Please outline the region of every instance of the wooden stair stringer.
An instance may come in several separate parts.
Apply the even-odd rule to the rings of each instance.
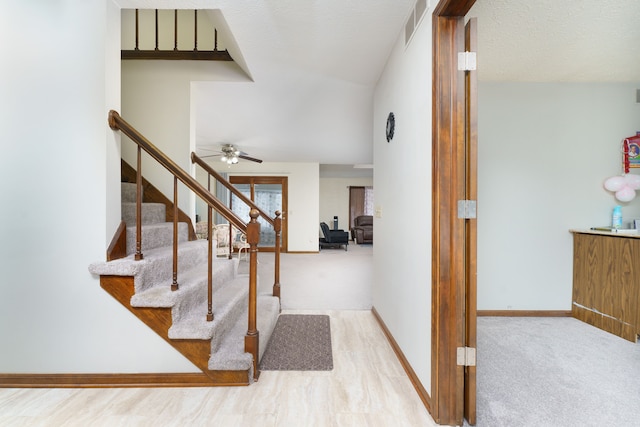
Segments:
[[[211,341],[194,339],[172,339],[168,337],[168,331],[172,324],[171,308],[132,307],[130,303],[131,298],[134,294],[134,276],[120,276],[100,275],[100,286],[114,298],[190,361],[210,379],[210,385],[215,386],[250,385],[250,370],[237,370],[215,371],[207,369],[211,350]]]

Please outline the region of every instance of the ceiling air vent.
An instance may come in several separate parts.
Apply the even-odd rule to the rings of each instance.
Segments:
[[[405,45],[408,45],[412,37],[419,25],[429,6],[428,0],[417,0],[417,1],[409,17],[405,26]]]

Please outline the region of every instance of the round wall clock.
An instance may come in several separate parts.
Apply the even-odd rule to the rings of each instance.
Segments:
[[[386,136],[387,142],[390,142],[393,138],[395,130],[395,117],[393,112],[390,112],[387,119],[386,128]]]

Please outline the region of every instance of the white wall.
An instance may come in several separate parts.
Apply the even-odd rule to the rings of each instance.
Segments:
[[[251,176],[283,176],[288,178],[288,212],[286,212],[288,224],[288,252],[303,252],[318,251],[318,235],[319,221],[318,217],[319,205],[319,165],[315,163],[288,163],[266,162],[259,164],[243,161],[230,167],[219,167],[220,162],[216,160],[209,162],[218,173],[228,173],[230,177],[234,175]],[[197,178],[206,188],[207,176],[199,166],[196,171]],[[207,217],[206,208],[201,201],[197,201],[198,213],[203,220]],[[212,187],[215,181],[212,178]]]
[[[3,40],[20,40],[20,43],[3,43],[0,48],[6,61],[0,69],[1,101],[0,119],[3,131],[0,177],[3,206],[0,223],[1,254],[3,278],[0,284],[0,339],[3,343],[0,372],[43,373],[104,372],[162,372],[197,371],[186,360],[100,288],[98,278],[91,275],[87,267],[92,262],[105,259],[105,251],[119,219],[119,209],[110,205],[119,199],[118,176],[119,155],[118,138],[107,126],[107,110],[119,107],[119,8],[111,1],[24,2],[16,1],[3,2],[3,12],[0,16],[0,30]]]
[[[338,215],[339,228],[348,232],[349,228],[349,186],[373,186],[373,177],[343,178],[330,178],[320,178],[320,218],[319,220],[328,224],[330,228],[333,228],[333,217]]]
[[[427,391],[431,389],[431,145],[431,86],[432,78],[431,15],[428,10],[409,47],[404,47],[404,34],[401,34],[377,86],[374,97],[374,171],[375,205],[382,215],[375,217],[373,306],[379,313]],[[395,136],[391,142],[386,142],[385,129],[388,112],[393,112],[396,119]]]
[[[621,173],[621,140],[640,131],[640,105],[634,101],[639,83],[616,84],[479,83],[478,247],[478,310],[570,310],[572,286],[572,237],[568,230],[610,224],[612,207],[622,204],[624,219],[640,218],[640,197],[628,203],[618,203],[601,185],[606,178]]]
[[[192,82],[205,80],[246,81],[247,77],[234,62],[184,61],[158,61],[128,60],[122,62],[122,117],[184,170],[191,171],[190,153],[195,145],[195,137],[192,106]],[[142,172],[144,177],[171,199],[173,194],[173,177],[147,155],[143,154]],[[122,157],[132,166],[136,166],[136,145],[125,137],[122,142]],[[193,202],[184,186],[179,184],[178,203],[179,207],[189,214],[193,213]]]

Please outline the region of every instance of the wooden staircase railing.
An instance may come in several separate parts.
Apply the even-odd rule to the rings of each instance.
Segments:
[[[174,46],[173,50],[163,50],[159,49],[159,35],[160,27],[158,17],[158,9],[155,9],[155,20],[154,24],[155,36],[155,49],[143,50],[139,49],[139,33],[140,29],[139,20],[139,9],[135,9],[135,48],[132,50],[121,50],[121,59],[125,60],[132,59],[161,60],[198,60],[221,61],[233,61],[233,59],[227,50],[218,50],[218,37],[217,30],[214,28],[214,45],[212,50],[198,50],[198,10],[174,10],[174,22],[173,26]],[[193,12],[194,16],[194,31],[193,50],[178,50],[178,13],[185,13]]]
[[[192,191],[206,203],[210,209],[214,209],[233,225],[247,236],[247,242],[250,246],[249,253],[249,290],[248,313],[248,328],[245,337],[245,351],[253,355],[254,380],[258,378],[260,372],[258,368],[259,340],[259,334],[257,328],[257,254],[260,235],[260,225],[256,220],[260,214],[257,209],[252,209],[249,223],[245,223],[223,203],[214,196],[190,175],[149,141],[127,122],[115,111],[111,110],[107,119],[111,129],[119,130],[137,144],[136,193],[136,250],[134,260],[143,260],[141,231],[142,219],[142,166],[142,149],[174,176],[173,225],[173,281],[171,287],[173,291],[179,289],[178,276],[178,246],[177,231],[178,227],[177,198],[178,180]],[[212,252],[212,239],[209,238],[208,253],[208,304],[207,321],[212,321],[214,317],[212,309],[212,279],[211,274],[213,257]],[[208,235],[211,236],[211,228]]]
[[[211,177],[213,176],[217,181],[223,185],[234,195],[244,203],[252,210],[256,210],[260,216],[268,222],[273,228],[275,232],[275,252],[274,275],[273,296],[280,298],[280,265],[281,243],[281,231],[282,225],[281,212],[276,210],[274,218],[272,218],[255,204],[252,200],[248,198],[216,171],[207,163],[201,158],[192,152],[191,157],[192,163],[196,164],[202,167],[208,174],[207,179],[209,191],[211,188]],[[209,214],[208,219],[210,228],[212,219],[211,209],[209,209]],[[209,229],[209,236],[211,232]]]

